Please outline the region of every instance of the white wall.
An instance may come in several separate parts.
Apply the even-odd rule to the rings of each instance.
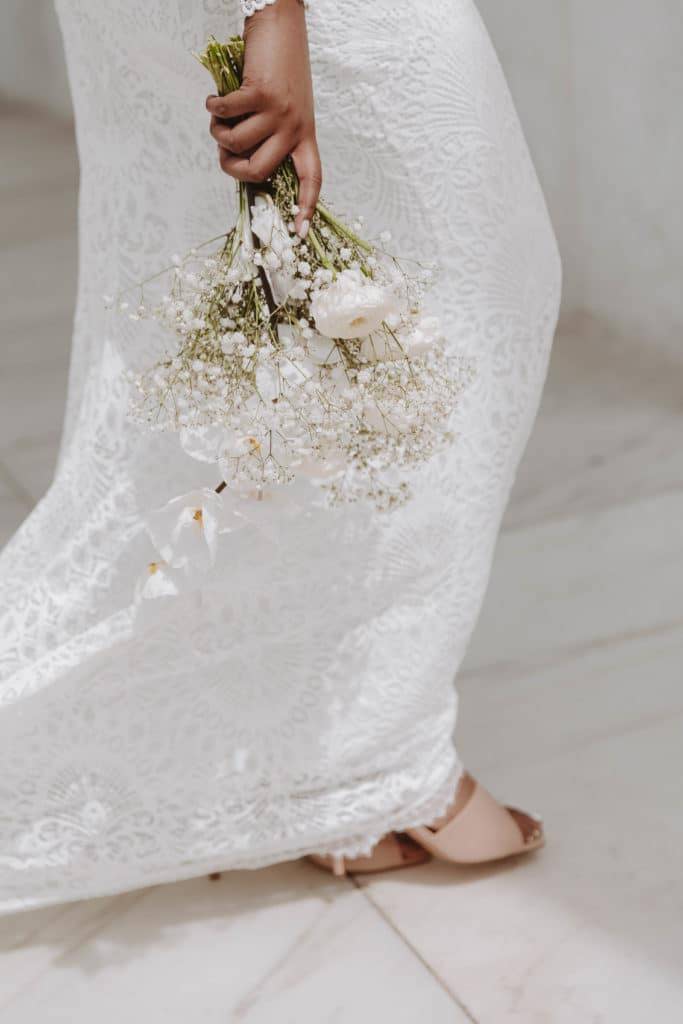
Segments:
[[[574,85],[576,100],[582,245],[580,253],[584,268],[582,291],[584,304],[623,331],[633,331],[683,354],[683,290],[681,286],[683,229],[683,141],[680,106],[683,95],[683,7],[680,0],[572,0],[574,35]]]
[[[683,229],[682,175],[683,147],[678,106],[683,92],[683,17],[680,0],[523,0],[477,0],[508,76],[547,197],[563,253],[565,269],[565,314],[587,309],[623,334],[629,334],[683,353],[679,336],[683,328],[683,290],[679,283]],[[44,104],[61,114],[69,114],[69,101],[59,36],[51,0],[3,0],[0,15],[0,94]]]
[[[507,73],[547,195],[563,252],[566,279],[565,312],[585,310],[604,320],[615,331],[683,355],[683,290],[681,283],[683,228],[683,138],[679,111],[683,87],[683,8],[678,0],[481,0],[478,5],[491,33]]]
[[[0,0],[0,96],[40,105],[64,117],[70,116],[71,104],[63,58],[61,36],[52,0]],[[106,2],[106,0],[92,0],[92,2]]]
[[[574,126],[571,56],[571,35],[567,0],[478,0],[478,6],[491,35],[506,73],[546,195],[563,254],[565,276],[564,285],[564,310],[571,310],[581,303],[581,291],[579,277],[577,208],[578,204],[576,143]]]

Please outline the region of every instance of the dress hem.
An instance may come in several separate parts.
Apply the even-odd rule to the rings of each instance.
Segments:
[[[130,879],[124,884],[87,886],[73,895],[62,892],[55,898],[33,898],[8,900],[0,903],[0,916],[56,905],[72,903],[84,900],[117,896],[147,888],[184,881],[210,874],[241,870],[256,870],[301,859],[310,855],[327,856],[335,855],[349,859],[368,855],[383,836],[390,832],[403,832],[442,817],[451,805],[464,769],[454,754],[446,775],[428,795],[414,801],[412,805],[390,814],[380,815],[353,835],[319,837],[285,850],[281,839],[277,851],[255,855],[235,853],[229,856],[224,854],[186,863],[181,862],[148,878]]]

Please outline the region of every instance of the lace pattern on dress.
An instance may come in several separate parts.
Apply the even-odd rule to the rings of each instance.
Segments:
[[[453,424],[456,443],[415,479],[415,499],[389,517],[358,506],[335,512],[319,511],[284,524],[278,540],[236,544],[229,570],[147,621],[135,619],[135,580],[154,555],[142,529],[147,510],[216,477],[180,452],[176,439],[140,433],[129,421],[124,367],[154,361],[164,339],[104,310],[102,295],[125,289],[232,222],[235,187],[218,169],[205,111],[206,73],[191,57],[211,33],[222,39],[244,27],[238,0],[56,0],[66,43],[81,159],[80,276],[65,436],[57,475],[50,490],[0,556],[0,911],[94,896],[232,867],[255,867],[314,851],[356,855],[389,830],[433,821],[451,801],[459,770],[452,739],[458,705],[453,682],[481,606],[501,516],[540,398],[558,309],[560,267],[547,211],[500,67],[472,0],[316,0],[308,20],[326,193],[346,216],[366,215],[369,235],[390,227],[395,251],[441,268],[431,299],[457,351],[476,361],[477,373]]]

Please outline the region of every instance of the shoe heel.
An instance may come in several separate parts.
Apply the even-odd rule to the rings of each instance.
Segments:
[[[335,855],[332,857],[333,873],[334,877],[346,877],[346,866],[344,857]]]

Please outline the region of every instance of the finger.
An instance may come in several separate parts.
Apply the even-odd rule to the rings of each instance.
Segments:
[[[292,153],[292,159],[299,178],[300,184],[298,202],[299,210],[295,222],[297,232],[303,239],[307,235],[320,194],[322,182],[322,167],[318,148],[315,139],[311,138],[303,141]]]
[[[225,96],[210,95],[206,101],[206,108],[214,116],[228,120],[254,113],[261,109],[260,94],[254,87],[244,86],[238,90]]]
[[[211,120],[210,133],[220,146],[233,154],[243,154],[255,148],[271,135],[275,126],[273,118],[268,114],[262,113],[253,115],[235,125],[227,125],[224,121],[213,116]]]
[[[254,153],[247,157],[243,156],[237,156],[221,148],[220,153],[220,161],[222,169],[232,177],[244,182],[259,183],[264,181],[271,175],[287,156],[289,151],[288,141],[285,136],[271,135]]]

